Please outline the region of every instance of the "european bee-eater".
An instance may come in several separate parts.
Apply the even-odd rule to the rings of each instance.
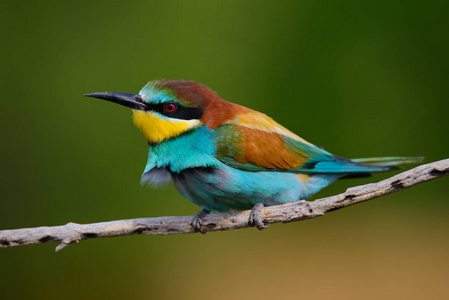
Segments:
[[[263,224],[258,217],[258,213],[263,206],[277,205],[308,198],[339,178],[364,176],[376,172],[387,171],[402,163],[419,162],[420,158],[392,157],[357,159],[351,160],[336,156],[306,141],[277,123],[267,115],[221,99],[214,91],[203,85],[192,81],[176,80],[156,80],[150,82],[137,94],[106,92],[87,94],[86,96],[107,100],[131,108],[133,113],[133,122],[143,133],[149,144],[148,160],[141,179],[142,184],[155,185],[172,180],[179,193],[201,208],[192,221],[195,230],[203,232],[202,218],[211,211],[224,212],[252,209],[249,221],[251,225],[263,228]]]

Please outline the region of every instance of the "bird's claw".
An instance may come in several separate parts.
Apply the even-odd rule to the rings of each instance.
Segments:
[[[252,208],[249,216],[249,220],[248,222],[249,226],[258,228],[260,230],[264,229],[268,227],[268,225],[265,225],[263,221],[261,220],[260,213],[264,206],[262,203],[258,203]]]
[[[204,226],[203,221],[204,217],[209,214],[209,211],[205,209],[202,209],[195,214],[192,220],[191,224],[195,232],[201,232],[199,233],[205,234],[207,231]]]

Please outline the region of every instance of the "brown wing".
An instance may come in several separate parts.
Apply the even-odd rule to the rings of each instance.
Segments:
[[[238,115],[234,120],[216,128],[217,136],[217,158],[227,164],[240,169],[256,171],[261,170],[295,170],[306,163],[315,152],[316,147],[300,138],[265,115],[254,111],[242,115]]]

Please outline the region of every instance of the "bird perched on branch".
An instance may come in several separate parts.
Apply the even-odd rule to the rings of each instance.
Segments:
[[[308,198],[339,178],[364,176],[376,172],[387,171],[403,163],[419,162],[421,158],[393,157],[358,159],[351,160],[336,156],[306,141],[277,123],[267,115],[221,99],[214,91],[203,85],[192,81],[176,80],[156,80],[150,82],[137,94],[110,92],[90,93],[85,96],[102,99],[120,104],[133,109],[133,122],[143,133],[149,144],[148,160],[141,180],[142,184],[155,185],[172,180],[179,193],[201,208],[192,221],[192,225],[196,231],[205,232],[202,220],[209,212],[225,212],[251,209],[249,224],[261,229],[265,226],[258,216],[262,207],[282,204]]]

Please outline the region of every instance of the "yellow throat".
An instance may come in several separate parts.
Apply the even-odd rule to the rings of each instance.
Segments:
[[[165,140],[176,137],[194,127],[200,124],[200,120],[186,120],[170,118],[163,116],[151,111],[147,112],[142,111],[138,110],[133,110],[133,121],[136,127],[140,128],[139,129],[150,143],[159,143]]]

